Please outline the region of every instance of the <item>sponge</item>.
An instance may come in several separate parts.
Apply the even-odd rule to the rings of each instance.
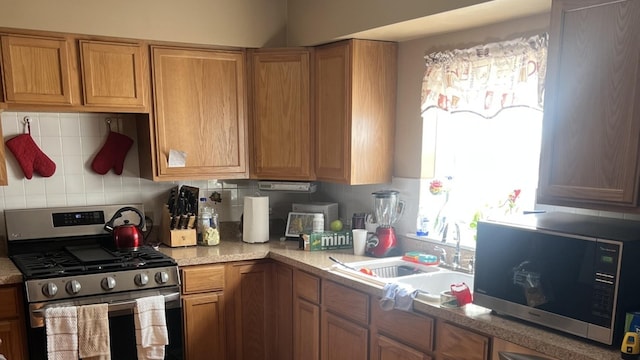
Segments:
[[[439,260],[436,255],[428,254],[423,253],[415,251],[411,251],[404,254],[402,258],[403,260],[421,264],[426,265],[439,265]]]

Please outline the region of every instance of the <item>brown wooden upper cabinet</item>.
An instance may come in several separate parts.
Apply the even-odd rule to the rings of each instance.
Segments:
[[[317,180],[349,184],[374,184],[391,182],[393,166],[397,77],[397,44],[392,42],[360,40],[348,40],[315,48],[315,166]]]
[[[222,50],[153,46],[151,50],[155,113],[154,128],[150,135],[155,151],[153,179],[159,180],[248,178],[247,125],[248,127],[245,63],[245,50]],[[184,153],[186,157],[183,166],[169,166],[169,156],[171,149]]]
[[[586,1],[566,0],[554,0],[552,5],[550,39],[543,125],[543,139],[539,180],[538,203],[597,208],[638,207],[638,198],[640,159],[640,59],[640,2],[633,0],[590,0]]]
[[[84,40],[80,40],[82,79],[84,104],[90,106],[123,107],[127,106],[144,108],[146,104],[146,94],[149,90],[148,77],[146,73],[148,69],[148,53],[147,48],[138,43],[131,44]]]
[[[313,165],[313,144],[311,104],[310,72],[311,50],[304,48],[292,48],[290,49],[260,49],[251,52],[252,107],[251,124],[251,177],[258,179],[299,180],[315,180]]]
[[[77,67],[73,66],[72,42],[67,38],[62,37],[58,38],[51,37],[29,36],[5,34],[1,36],[2,46],[2,56],[5,96],[6,103],[44,104],[71,105],[79,100],[73,96],[73,80],[77,75]]]

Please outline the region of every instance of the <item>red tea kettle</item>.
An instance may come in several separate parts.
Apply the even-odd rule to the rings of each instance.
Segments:
[[[112,218],[103,226],[105,230],[113,234],[114,245],[116,249],[123,249],[136,250],[143,245],[144,239],[142,229],[145,220],[143,214],[137,209],[133,207],[123,207],[116,211]],[[140,219],[139,223],[136,225],[130,224],[128,220],[124,220],[124,224],[114,227],[115,220],[123,216],[121,214],[128,211],[136,212]]]

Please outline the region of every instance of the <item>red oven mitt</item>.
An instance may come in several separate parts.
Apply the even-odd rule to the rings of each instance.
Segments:
[[[17,136],[7,141],[6,140],[6,145],[15,156],[26,178],[30,180],[35,172],[43,177],[51,177],[55,172],[56,168],[56,164],[45,154],[41,150],[34,141],[29,132]]]
[[[113,168],[116,175],[121,175],[123,171],[124,162],[127,154],[133,143],[133,140],[127,136],[116,132],[110,131],[105,143],[92,162],[92,169],[97,173],[103,175]]]

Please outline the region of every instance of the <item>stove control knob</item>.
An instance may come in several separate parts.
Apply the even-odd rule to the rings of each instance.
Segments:
[[[81,289],[81,283],[76,280],[72,280],[66,284],[66,290],[69,294],[74,295],[79,293]]]
[[[116,281],[114,277],[109,276],[102,279],[101,284],[102,288],[107,291],[112,290],[114,289],[116,285]]]
[[[144,273],[139,273],[141,274],[137,274],[134,279],[135,284],[139,286],[146,286],[149,280],[148,275]]]
[[[50,283],[46,283],[42,288],[42,291],[45,296],[50,298],[55,296],[57,294],[58,288],[54,283],[48,282]]]
[[[164,284],[168,282],[169,278],[169,277],[168,273],[164,271],[160,271],[155,274],[155,281],[159,284]]]

